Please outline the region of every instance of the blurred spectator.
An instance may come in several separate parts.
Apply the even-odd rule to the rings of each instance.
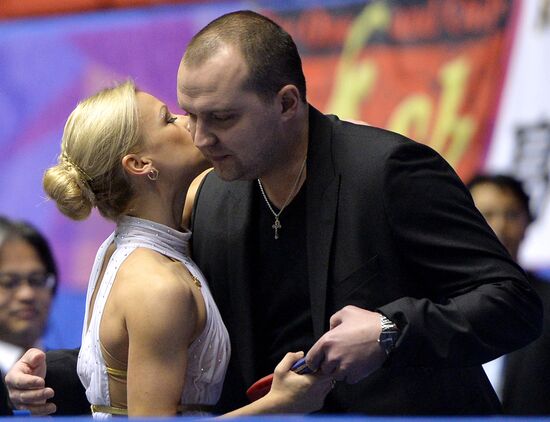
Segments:
[[[25,222],[15,221],[0,216],[0,370],[5,374],[17,359],[30,347],[36,347],[41,348],[41,337],[45,330],[49,314],[51,303],[57,287],[57,269],[47,241],[33,226]]]
[[[504,412],[508,414],[523,415],[550,415],[550,401],[548,395],[550,391],[550,283],[543,280],[531,272],[527,272],[531,283],[543,300],[545,314],[544,318],[543,333],[540,338],[524,348],[484,365],[488,375],[503,405]],[[508,250],[512,257],[517,261],[519,248],[527,228],[533,219],[529,206],[529,197],[524,190],[521,183],[513,177],[505,175],[477,175],[467,185],[478,208],[499,239]]]

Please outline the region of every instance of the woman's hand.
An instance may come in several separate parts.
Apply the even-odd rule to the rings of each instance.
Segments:
[[[274,413],[309,413],[320,409],[323,405],[325,397],[329,393],[335,383],[332,378],[328,376],[319,374],[307,374],[301,375],[297,374],[291,370],[292,365],[305,354],[301,352],[296,353],[287,353],[275,369],[273,383],[270,391],[263,399],[271,401],[274,408]]]

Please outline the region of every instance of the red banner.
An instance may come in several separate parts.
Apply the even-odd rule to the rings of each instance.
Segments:
[[[345,119],[355,119],[398,132],[429,145],[440,152],[465,180],[481,167],[487,147],[509,53],[510,41],[514,27],[515,3],[511,0],[469,0],[443,1],[430,0],[413,2],[379,1],[370,3],[270,14],[293,35],[302,53],[308,86],[308,100],[323,111],[336,114]]]

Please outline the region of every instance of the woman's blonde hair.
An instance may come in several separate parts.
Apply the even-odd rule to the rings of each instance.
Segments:
[[[137,89],[131,80],[111,88],[105,89],[79,103],[67,120],[64,130],[58,164],[47,169],[43,178],[43,187],[48,196],[54,200],[61,212],[72,219],[79,220],[87,218],[95,205],[104,217],[114,220],[127,211],[134,192],[122,165],[122,158],[129,153],[135,152],[141,141],[140,136],[136,95]]]

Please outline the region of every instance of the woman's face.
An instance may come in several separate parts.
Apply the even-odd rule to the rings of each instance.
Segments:
[[[35,249],[26,241],[20,238],[13,238],[5,241],[0,250],[0,305],[0,340],[24,347],[28,347],[36,343],[43,333],[47,322],[52,298],[52,287],[37,287],[30,284],[28,278],[40,279],[47,276],[46,269]],[[19,280],[8,284],[8,280]]]
[[[151,95],[144,92],[137,92],[137,99],[140,122],[144,143],[141,155],[150,159],[154,166],[159,172],[159,180],[170,183],[181,183],[191,181],[203,171],[211,166],[201,152],[194,145],[188,127],[188,118],[183,115],[172,114],[164,103]]]

